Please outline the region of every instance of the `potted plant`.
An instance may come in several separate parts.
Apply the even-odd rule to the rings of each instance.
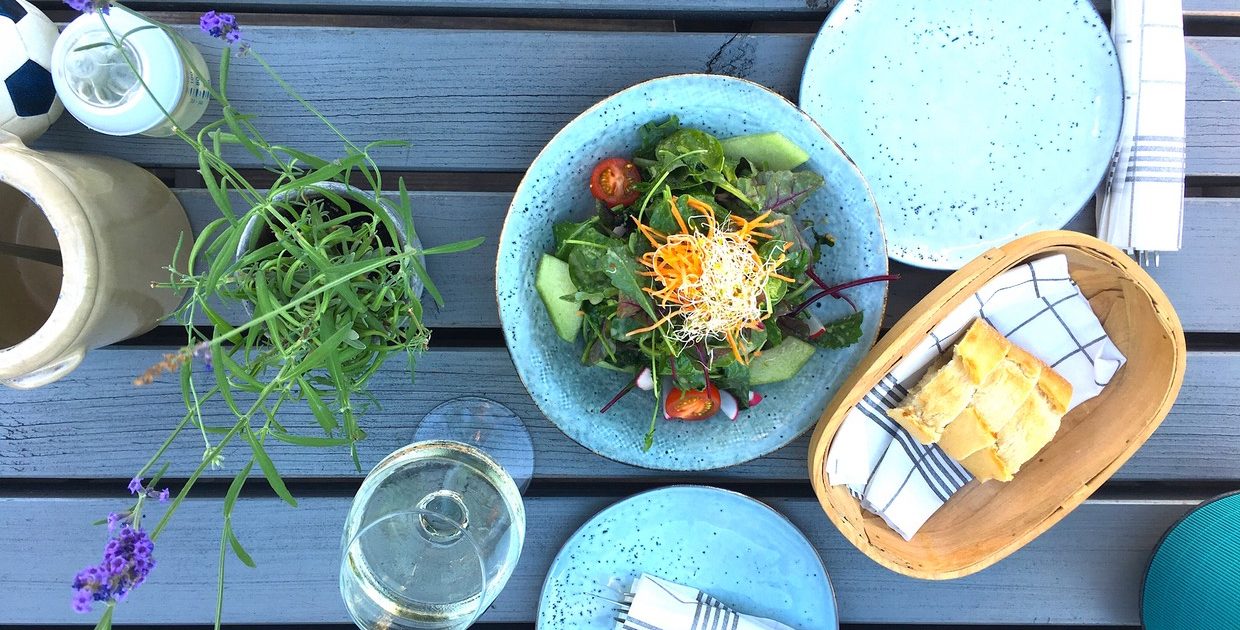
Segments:
[[[85,613],[98,601],[106,605],[99,627],[110,627],[115,602],[144,580],[153,567],[153,545],[203,472],[222,463],[220,455],[228,443],[246,442],[251,454],[239,466],[224,500],[221,557],[228,548],[247,566],[254,563],[231,529],[231,512],[238,495],[256,467],[279,497],[296,505],[265,445],[271,440],[311,447],[348,447],[360,471],[356,443],[366,435],[359,423],[369,379],[393,353],[405,355],[411,374],[418,354],[426,349],[431,334],[423,324],[422,290],[441,306],[443,300],[423,264],[424,257],[476,248],[482,238],[423,249],[414,229],[409,196],[403,180],[386,196],[384,178],[371,153],[379,148],[403,144],[388,141],[356,146],[290,86],[244,40],[233,16],[209,12],[202,17],[202,30],[227,42],[210,96],[222,107],[222,117],[201,127],[194,135],[177,127],[174,134],[196,151],[205,186],[222,214],[188,243],[188,269],[171,268],[167,289],[187,292],[186,300],[176,314],[188,332],[186,344],[134,380],[140,386],[168,373],[178,374],[188,409],[162,445],[128,485],[136,504],[104,520],[113,534],[100,565],[86,567],[74,580],[74,608]],[[265,141],[252,117],[236,111],[228,97],[228,67],[241,57],[264,67],[276,83],[341,139],[346,155],[330,160]],[[177,493],[155,488],[170,464],[164,458],[167,447],[186,429],[202,435],[204,456]],[[271,186],[257,186],[229,164],[223,152],[239,145],[276,173]],[[293,433],[279,421],[281,408],[290,404],[307,404],[322,431],[313,435]],[[220,399],[234,414],[223,425],[211,425],[200,410],[211,399]],[[151,499],[170,503],[158,523],[149,530],[142,525],[143,504]],[[240,325],[229,321],[218,304],[241,301],[250,317]],[[103,14],[123,7],[84,0],[68,0],[73,7]],[[223,574],[220,570],[216,625],[222,605]],[[119,49],[126,34],[109,31]],[[149,25],[166,30],[165,25],[143,18]],[[207,321],[214,327],[209,331],[196,325]]]

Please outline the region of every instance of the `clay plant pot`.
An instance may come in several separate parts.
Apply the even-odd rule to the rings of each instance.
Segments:
[[[353,186],[331,181],[317,182],[313,187],[299,190],[291,190],[273,197],[273,201],[295,204],[299,200],[316,198],[315,188],[320,189],[336,194],[347,201],[357,199],[370,199],[371,195],[360,189]],[[261,216],[255,215],[246,222],[239,240],[235,256],[237,260],[262,243],[265,237],[270,237],[267,225]],[[414,234],[412,241],[396,207],[388,199],[380,198],[376,203],[385,210],[387,216],[393,223],[397,232],[398,244],[402,246],[409,245],[420,251],[422,247],[420,240]],[[413,278],[412,285],[416,294],[420,296],[423,288],[419,279]],[[253,304],[247,301],[241,303],[247,315],[254,316]],[[417,257],[425,265],[425,257],[420,252]]]

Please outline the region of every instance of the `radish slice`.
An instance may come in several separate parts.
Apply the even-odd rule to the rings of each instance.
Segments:
[[[813,340],[816,339],[825,332],[825,327],[817,317],[812,313],[806,313],[810,332],[807,339]]]
[[[652,391],[654,384],[650,368],[643,368],[637,375],[635,381],[636,387],[644,391]]]
[[[720,390],[720,410],[731,420],[735,420],[739,412],[739,406],[735,397],[725,390]]]
[[[670,379],[665,378],[660,380],[660,391],[659,406],[663,413],[665,420],[671,420],[672,418],[667,411],[667,402],[671,387],[671,383]]]
[[[749,394],[748,404],[751,408],[757,405],[764,399],[762,395],[756,391],[751,391]]]

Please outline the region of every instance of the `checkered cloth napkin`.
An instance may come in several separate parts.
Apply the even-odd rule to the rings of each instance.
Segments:
[[[628,607],[617,616],[615,630],[794,630],[788,626],[772,620],[740,614],[700,590],[671,582],[643,573],[634,583],[625,597]]]
[[[1138,253],[1142,264],[1150,262],[1148,252],[1175,251],[1181,248],[1185,165],[1185,127],[1186,69],[1181,0],[1112,0],[1112,37],[1116,45],[1124,86],[1124,113],[1117,150],[1098,199],[1097,209],[1099,237],[1131,253]]]
[[[947,352],[977,316],[983,318],[1007,338],[1047,363],[1074,386],[1070,409],[1097,395],[1126,360],[1107,336],[1089,304],[1069,275],[1065,256],[1055,255],[1020,265],[992,279],[964,303],[952,311],[847,414],[831,445],[824,468],[831,485],[847,485],[865,508],[877,514],[906,539],[910,539],[931,515],[957,491],[972,479],[970,474],[936,445],[922,445],[885,413],[899,404],[936,358]]]

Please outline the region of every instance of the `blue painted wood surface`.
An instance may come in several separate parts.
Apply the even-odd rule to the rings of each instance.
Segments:
[[[409,149],[382,151],[375,157],[382,167],[418,170],[521,171],[551,136],[573,117],[611,93],[651,78],[683,72],[713,72],[743,77],[768,86],[794,100],[812,34],[786,34],[476,31],[363,28],[315,28],[311,37],[305,29],[287,27],[251,27],[246,35],[279,72],[351,137],[360,140],[391,138],[411,141]],[[1234,77],[1240,75],[1240,38],[1194,37],[1188,39],[1188,164],[1189,175],[1240,175],[1240,102]],[[301,149],[330,156],[340,154],[339,142],[294,103],[284,99],[256,65],[243,60],[233,65],[230,98],[239,111],[261,115],[260,127],[272,142],[296,142]],[[189,150],[179,143],[147,138],[109,138],[90,132],[66,116],[37,144],[42,147],[103,152],[148,166],[197,166]],[[192,41],[200,45],[212,64],[220,48],[192,27],[183,28]],[[307,65],[329,41],[335,54],[319,63]],[[238,149],[235,165],[253,165],[253,157]]]
[[[513,181],[548,138],[577,113],[616,90],[657,75],[706,71],[745,76],[793,97],[815,24],[832,0],[634,0],[604,5],[582,0],[231,0],[229,8],[282,15],[255,16],[247,32],[280,71],[352,135],[409,138],[413,147],[379,155],[380,164],[430,182],[471,182],[493,171]],[[1174,301],[1195,345],[1182,395],[1164,424],[1107,487],[1110,500],[1091,500],[1038,540],[997,566],[963,580],[931,583],[905,579],[876,566],[841,539],[810,498],[772,499],[819,547],[840,595],[842,618],[851,623],[919,623],[1137,624],[1138,579],[1159,534],[1204,493],[1240,484],[1240,290],[1231,273],[1240,247],[1240,79],[1240,40],[1233,27],[1240,11],[1234,0],[1185,0],[1185,13],[1200,34],[1187,38],[1190,193],[1231,198],[1188,200],[1184,251],[1164,256],[1153,274]],[[0,391],[0,531],[8,554],[0,565],[0,624],[94,623],[69,611],[69,579],[80,566],[97,558],[105,534],[88,523],[127,503],[124,485],[183,412],[178,389],[168,382],[137,390],[127,383],[168,347],[150,344],[97,350],[64,383],[31,392]],[[744,490],[804,495],[806,439],[743,466],[700,475],[656,473],[605,461],[572,442],[546,421],[524,392],[502,347],[436,350],[425,357],[415,385],[398,369],[384,369],[375,384],[386,409],[367,418],[372,435],[361,450],[365,465],[408,441],[415,422],[432,405],[455,395],[485,393],[511,406],[528,422],[539,454],[535,497],[527,499],[531,524],[523,563],[484,621],[529,624],[549,559],[577,525],[639,484],[692,481],[737,484]],[[345,623],[335,584],[339,526],[358,475],[342,452],[275,449],[271,452],[304,500],[296,511],[270,498],[249,495],[239,503],[238,532],[261,566],[251,571],[230,560],[226,621],[243,624]],[[157,573],[120,609],[122,622],[149,624],[209,623],[212,614],[219,527],[219,498],[192,499],[159,544]],[[429,245],[476,234],[496,236],[511,195],[449,183],[450,193],[415,193],[422,236]],[[433,268],[447,289],[449,306],[428,318],[437,329],[497,327],[493,293],[493,241],[468,264]],[[249,63],[234,66],[234,97],[242,109],[258,113],[270,135],[328,155],[339,152],[327,133],[272,93],[266,78]],[[123,156],[185,182],[190,154],[173,141],[109,138],[87,132],[66,116],[38,146]],[[297,11],[467,17],[450,29],[357,27],[345,19],[285,15]],[[890,314],[901,314],[946,274],[903,268],[907,278],[893,291]],[[180,190],[197,226],[214,215],[203,191]],[[620,31],[581,32],[581,20],[603,17],[635,19]],[[189,464],[200,455],[198,444],[188,439],[172,447],[176,460]],[[213,60],[219,48],[186,28]],[[305,413],[290,411],[291,426],[312,426]],[[189,0],[170,0],[157,6],[200,8]],[[658,32],[673,26],[692,31],[704,22],[712,32]],[[538,18],[508,23],[478,17]],[[355,24],[383,25],[379,16]],[[1089,230],[1085,215],[1073,227]]]
[[[821,554],[839,598],[841,618],[846,622],[881,623],[932,622],[947,624],[973,623],[1136,624],[1140,574],[1162,532],[1192,505],[1192,501],[1088,502],[1043,536],[999,564],[967,578],[940,583],[903,577],[877,566],[843,539],[812,499],[773,499],[770,503],[803,530]],[[247,499],[238,504],[234,517],[238,535],[251,552],[259,568],[249,569],[229,558],[224,620],[231,623],[348,623],[337,589],[339,535],[349,498],[304,497],[296,510],[275,499]],[[87,524],[119,506],[120,500],[0,499],[0,530],[55,541],[55,545],[9,547],[0,569],[4,620],[19,624],[81,622],[70,610],[68,580],[83,562],[99,555],[105,535],[103,529]],[[219,500],[201,500],[182,507],[176,523],[158,543],[155,554],[160,564],[152,578],[121,607],[118,615],[128,621],[159,624],[208,623],[214,614],[214,580],[219,540]],[[526,499],[528,527],[522,558],[509,582],[483,621],[531,622],[547,566],[565,539],[591,516],[620,497],[558,497]]]

